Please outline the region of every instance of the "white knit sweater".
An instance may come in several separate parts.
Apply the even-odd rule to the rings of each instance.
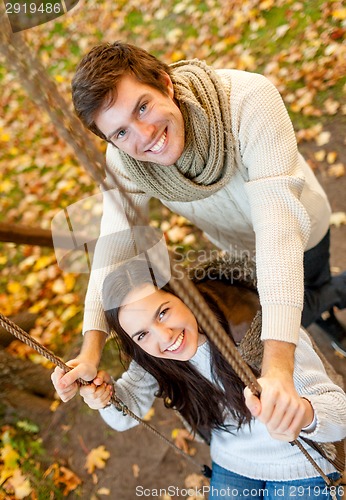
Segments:
[[[220,248],[231,251],[239,257],[245,252],[256,259],[258,286],[263,317],[262,324],[262,339],[272,339],[297,343],[303,304],[303,252],[315,246],[326,233],[329,225],[330,209],[326,196],[310,168],[298,152],[293,127],[283,102],[277,90],[264,76],[236,70],[217,70],[225,86],[230,86],[231,124],[235,147],[235,172],[229,184],[208,198],[192,202],[164,202],[167,207],[184,216],[205,232],[208,238]],[[129,227],[125,213],[114,203],[109,192],[105,197],[101,236],[110,235],[115,237],[100,237],[85,304],[84,331],[93,329],[107,331],[100,299],[100,293],[104,277],[116,262],[122,261],[134,255],[131,242],[119,233]],[[134,204],[143,214],[147,214],[149,198],[128,177],[116,148],[110,145],[107,151],[107,163],[131,197]],[[109,189],[115,188],[108,178]]]
[[[271,438],[264,424],[256,420],[251,423],[251,431],[247,424],[234,434],[219,430],[213,432],[210,451],[212,460],[224,468],[243,476],[264,480],[291,480],[318,476],[316,470],[298,449],[288,443]],[[301,435],[317,442],[329,442],[344,439],[346,435],[346,396],[342,389],[333,383],[327,376],[320,358],[316,354],[306,333],[301,329],[295,356],[294,382],[298,393],[312,403],[317,421],[317,425],[314,431],[310,433],[302,432]],[[136,363],[132,362],[128,370],[115,384],[116,395],[135,413],[142,418],[153,404],[158,386],[156,380]],[[108,425],[118,431],[124,431],[137,425],[137,421],[121,413],[112,406],[99,411],[101,415]],[[210,367],[209,345],[207,342],[199,347],[194,357],[190,360],[207,379],[213,382]],[[323,471],[328,474],[335,471],[332,465],[308,445],[304,445]],[[228,417],[224,423],[235,423]]]

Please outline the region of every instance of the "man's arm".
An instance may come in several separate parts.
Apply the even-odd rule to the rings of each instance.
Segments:
[[[57,367],[52,374],[51,378],[54,386],[58,394],[62,401],[66,402],[73,398],[79,389],[76,380],[80,378],[86,381],[91,381],[96,377],[98,367],[107,336],[106,332],[95,330],[90,330],[85,333],[83,343],[80,354],[74,359],[67,362],[68,366],[72,367],[72,370],[65,374],[63,370]]]
[[[307,400],[299,396],[295,388],[293,380],[295,345],[291,343],[272,340],[266,340],[264,343],[264,352],[261,378],[258,380],[262,388],[260,399],[252,395],[247,387],[245,391],[246,403],[253,416],[266,425],[269,433],[274,438],[286,441],[293,441],[299,434],[302,428],[307,426],[312,422],[314,415],[313,409]]]

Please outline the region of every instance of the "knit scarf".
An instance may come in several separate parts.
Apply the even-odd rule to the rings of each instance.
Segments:
[[[135,160],[126,153],[119,151],[126,170],[130,177],[145,193],[166,201],[182,201],[186,202],[206,198],[225,186],[232,176],[234,164],[233,140],[231,130],[229,95],[215,71],[204,63],[198,60],[178,62],[172,65],[171,77],[174,87],[174,98],[183,116],[185,127],[185,145],[183,153],[173,166],[164,166],[155,163]]]

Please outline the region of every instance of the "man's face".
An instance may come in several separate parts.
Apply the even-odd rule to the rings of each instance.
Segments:
[[[115,146],[137,160],[151,162],[167,166],[173,165],[182,154],[184,147],[184,123],[182,115],[174,100],[174,92],[172,83],[168,75],[164,76],[167,87],[167,95],[163,94],[156,89],[141,83],[133,75],[124,75],[120,80],[117,86],[117,95],[116,100],[109,109],[101,110],[95,120],[96,125]]]

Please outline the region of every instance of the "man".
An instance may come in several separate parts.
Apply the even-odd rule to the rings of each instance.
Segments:
[[[325,194],[312,172],[298,151],[293,127],[279,93],[267,79],[260,75],[234,70],[214,70],[198,60],[181,62],[169,67],[138,47],[117,42],[97,46],[81,61],[73,81],[72,90],[75,109],[82,122],[98,136],[108,141],[107,163],[110,170],[130,196],[133,207],[126,206],[127,213],[132,216],[134,207],[142,213],[146,212],[150,197],[157,197],[170,209],[185,216],[205,232],[209,239],[221,249],[247,253],[256,258],[258,287],[262,310],[262,339],[265,345],[261,379],[262,393],[260,402],[255,398],[248,398],[248,405],[253,414],[274,427],[277,435],[296,436],[296,429],[292,428],[293,418],[302,403],[295,390],[292,377],[295,346],[297,342],[304,301],[304,282],[306,287],[303,320],[304,327],[318,319],[325,310],[329,311],[328,325],[335,329],[335,345],[342,351],[345,332],[333,315],[333,307],[346,308],[346,274],[331,279],[329,268],[329,226],[330,208]],[[91,380],[95,377],[107,331],[99,296],[105,274],[111,265],[129,257],[130,242],[121,243],[118,238],[100,238],[85,305],[85,335],[81,354],[69,363],[74,369],[61,379],[57,388],[63,400],[69,400],[76,392],[75,380],[79,377]],[[124,229],[124,221],[115,207],[105,197],[101,236],[115,234]],[[114,187],[110,175],[107,181],[110,188]]]

